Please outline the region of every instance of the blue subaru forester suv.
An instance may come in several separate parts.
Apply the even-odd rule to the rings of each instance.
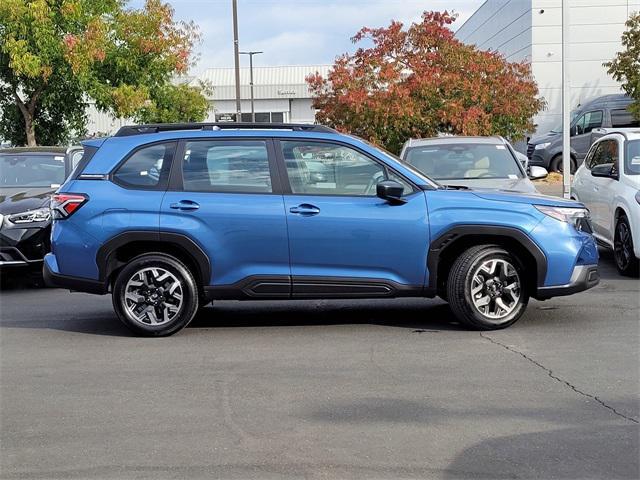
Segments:
[[[522,315],[530,298],[543,299],[585,290],[599,283],[597,248],[591,233],[587,211],[582,204],[549,197],[441,186],[385,152],[360,139],[318,125],[272,124],[162,124],[123,127],[114,137],[84,141],[85,155],[76,169],[53,198],[52,252],[45,257],[44,274],[49,284],[78,291],[112,295],[115,312],[124,323],[139,334],[157,336],[173,334],[188,324],[201,306],[217,299],[286,299],[323,298],[443,297],[461,322],[477,330],[509,327]]]

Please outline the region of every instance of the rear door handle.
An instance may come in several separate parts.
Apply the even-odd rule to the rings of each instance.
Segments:
[[[185,211],[191,211],[199,209],[200,207],[198,203],[190,200],[182,200],[178,202],[170,204],[170,208]]]
[[[301,204],[295,207],[291,207],[289,211],[294,214],[297,214],[305,216],[312,216],[316,215],[320,213],[320,209],[314,205],[308,204]]]

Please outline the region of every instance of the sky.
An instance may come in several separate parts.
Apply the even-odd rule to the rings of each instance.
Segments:
[[[355,51],[350,39],[362,26],[378,27],[388,25],[392,19],[408,23],[419,20],[422,12],[426,10],[445,10],[457,12],[459,17],[452,27],[456,29],[482,4],[482,0],[238,0],[239,40],[240,50],[257,50],[265,52],[254,57],[254,66],[265,65],[284,65],[329,64],[340,54]],[[233,40],[231,0],[168,0],[175,10],[175,18],[182,20],[192,20],[199,26],[202,39],[195,49],[200,59],[190,73],[197,74],[210,67],[233,67]],[[129,6],[138,7],[143,4],[143,0],[133,0]],[[241,65],[248,64],[248,57],[241,56]]]

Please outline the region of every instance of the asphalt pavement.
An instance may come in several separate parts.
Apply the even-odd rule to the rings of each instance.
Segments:
[[[115,318],[109,297],[5,285],[0,293],[0,477],[8,479],[239,478],[488,478],[565,478],[638,479],[640,451],[640,281],[617,276],[609,253],[601,260],[602,283],[591,291],[542,302],[532,301],[525,316],[510,329],[487,333],[468,331],[456,324],[443,301],[418,299],[362,301],[223,302],[205,309],[186,330],[173,337],[158,339],[135,338]]]

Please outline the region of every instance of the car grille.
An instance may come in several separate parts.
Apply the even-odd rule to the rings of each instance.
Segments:
[[[527,147],[527,157],[530,161],[531,160],[535,147],[536,146],[528,142]]]

